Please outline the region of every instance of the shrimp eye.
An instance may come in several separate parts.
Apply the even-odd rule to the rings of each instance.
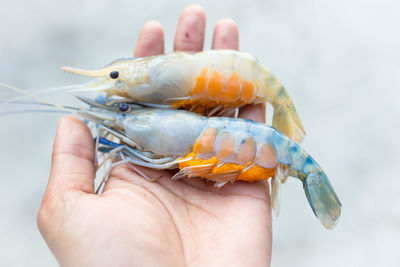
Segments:
[[[129,105],[125,103],[120,103],[119,105],[119,109],[121,112],[125,112],[128,111],[129,107]]]
[[[117,79],[119,76],[119,72],[117,71],[113,71],[110,73],[110,77],[113,79]]]

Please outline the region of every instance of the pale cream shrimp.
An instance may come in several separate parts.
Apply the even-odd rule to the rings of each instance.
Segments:
[[[232,50],[211,50],[192,54],[181,52],[175,52],[149,57],[117,60],[104,68],[97,70],[84,70],[67,67],[61,68],[66,71],[85,76],[98,77],[95,81],[90,82],[86,86],[103,89],[110,96],[121,96],[138,102],[184,109],[206,115],[225,115],[230,114],[246,104],[269,103],[274,107],[273,123],[274,127],[297,142],[302,140],[305,132],[302,124],[298,116],[291,98],[280,82],[270,71],[255,58],[249,54]]]

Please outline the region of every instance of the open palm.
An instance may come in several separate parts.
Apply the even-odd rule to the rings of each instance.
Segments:
[[[199,266],[219,266],[226,264],[237,266],[265,266],[270,264],[271,242],[271,222],[270,201],[267,184],[261,182],[252,184],[243,182],[230,183],[219,189],[214,188],[213,183],[200,179],[186,179],[172,181],[170,172],[142,169],[150,177],[161,177],[155,182],[148,182],[136,173],[126,164],[114,169],[103,193],[99,195],[93,194],[94,160],[94,145],[89,130],[80,120],[72,117],[63,117],[59,123],[53,153],[52,167],[48,187],[38,217],[38,225],[51,250],[62,265],[77,266],[180,266],[184,265]],[[205,25],[205,14],[202,8],[195,6],[189,6],[182,11],[175,39],[175,50],[195,52],[203,50],[203,44]],[[163,28],[158,22],[147,22],[141,31],[134,56],[148,56],[164,53]],[[213,42],[213,49],[229,48],[238,49],[238,32],[236,24],[230,20],[221,20],[215,27]],[[262,106],[244,108],[240,115],[262,122],[265,113]]]

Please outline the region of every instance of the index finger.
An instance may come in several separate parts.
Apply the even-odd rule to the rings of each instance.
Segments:
[[[136,57],[143,57],[156,55],[164,53],[164,34],[162,25],[156,21],[150,21],[144,24],[139,35],[134,55]]]

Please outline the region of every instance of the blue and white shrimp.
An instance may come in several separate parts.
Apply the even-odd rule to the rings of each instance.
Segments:
[[[110,107],[82,99],[95,108],[91,110],[82,110],[78,112],[80,116],[98,124],[121,139],[126,145],[115,144],[105,140],[100,140],[103,144],[122,154],[123,162],[129,162],[138,165],[155,169],[181,169],[171,178],[176,179],[187,177],[201,177],[215,182],[217,187],[239,180],[251,182],[272,178],[272,205],[275,210],[279,210],[279,186],[289,175],[297,178],[302,181],[304,190],[308,200],[315,214],[324,226],[330,229],[335,226],[339,218],[341,210],[341,204],[326,175],[318,164],[295,142],[272,127],[248,120],[218,117],[208,118],[193,113],[180,110],[145,108],[136,106],[130,109],[126,104],[120,104],[118,113],[115,106]]]
[[[264,124],[242,119],[219,117],[206,117],[182,110],[148,108],[135,105],[131,107],[125,103],[118,106],[108,106],[85,99],[81,99],[92,106],[88,109],[73,109],[59,105],[35,96],[39,100],[62,110],[69,112],[99,125],[103,129],[120,139],[125,144],[117,144],[104,139],[100,141],[111,155],[119,155],[122,160],[117,164],[130,163],[159,170],[166,169],[180,169],[172,178],[177,179],[188,177],[199,177],[214,181],[218,188],[226,183],[240,180],[251,182],[271,179],[272,189],[272,205],[275,210],[279,209],[279,191],[280,183],[285,181],[288,175],[297,178],[302,182],[308,201],[315,215],[326,228],[331,229],[337,224],[341,211],[341,204],[332,186],[323,170],[312,157],[305,152],[297,143],[274,128]],[[9,88],[32,95],[14,87]]]

